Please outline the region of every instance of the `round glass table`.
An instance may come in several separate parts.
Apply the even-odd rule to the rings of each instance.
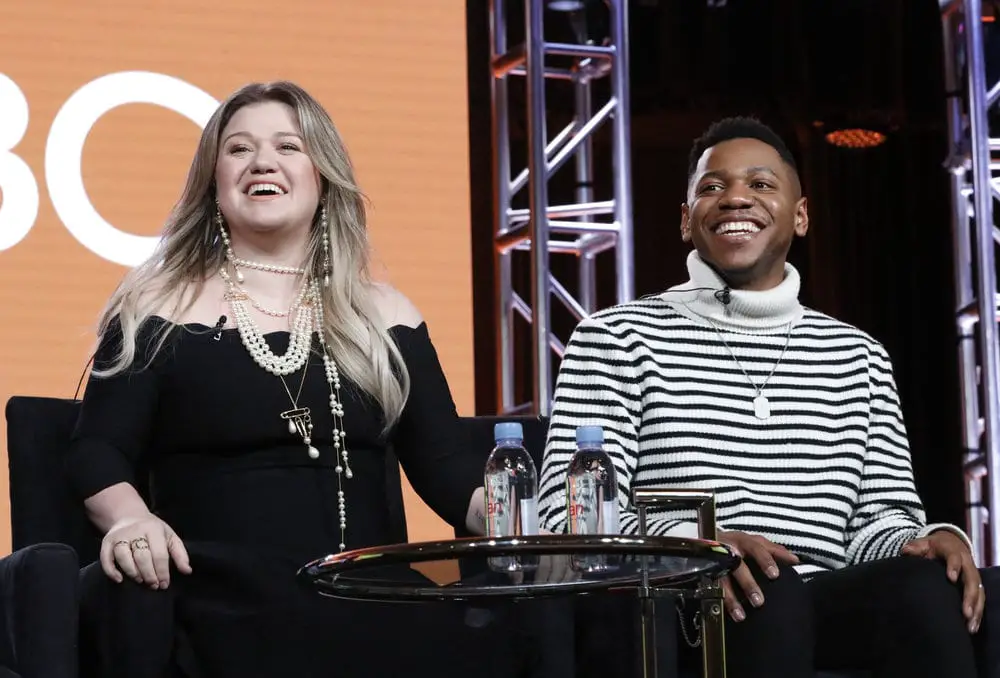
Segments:
[[[739,564],[739,559],[728,546],[715,541],[668,537],[605,535],[543,535],[500,538],[481,537],[372,547],[324,556],[301,567],[297,577],[323,595],[339,598],[382,601],[516,599],[629,589],[639,593],[644,672],[654,677],[656,662],[653,646],[655,598],[665,595],[691,597],[701,602],[702,648],[705,678],[721,678],[725,672],[720,579]]]

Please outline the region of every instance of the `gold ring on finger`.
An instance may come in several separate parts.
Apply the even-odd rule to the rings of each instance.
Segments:
[[[133,551],[142,550],[148,550],[149,548],[148,540],[144,536],[139,538],[134,539],[130,542],[130,546]]]

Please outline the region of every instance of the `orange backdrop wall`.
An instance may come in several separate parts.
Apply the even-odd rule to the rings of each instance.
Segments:
[[[461,413],[471,413],[473,401],[472,323],[465,53],[465,9],[463,0],[325,0],[282,0],[279,12],[233,0],[105,1],[98,5],[70,0],[0,0],[3,18],[0,24],[0,401],[14,394],[71,397],[94,342],[93,330],[100,308],[126,269],[145,255],[180,190],[202,126],[217,102],[246,82],[289,78],[304,86],[326,106],[349,146],[361,182],[372,201],[370,225],[377,260],[388,278],[418,304],[427,320]],[[411,540],[448,536],[451,532],[406,487]],[[10,549],[7,461],[4,457],[0,480],[0,552]],[[0,423],[0,446],[6,454],[5,422]]]

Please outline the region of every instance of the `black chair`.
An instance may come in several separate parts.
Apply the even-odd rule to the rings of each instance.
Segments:
[[[11,398],[6,407],[13,554],[0,560],[0,593],[3,597],[0,619],[0,676],[15,676],[19,678],[76,678],[78,674],[78,639],[79,551],[87,553],[94,543],[81,508],[70,504],[57,455],[50,452],[64,447],[76,420],[76,405],[71,401],[36,398]]]
[[[74,678],[78,677],[77,660],[77,630],[78,562],[74,550],[62,544],[46,543],[23,548],[0,560],[0,678]]]
[[[81,566],[96,560],[99,554],[100,536],[86,517],[82,504],[74,497],[63,470],[64,456],[79,413],[79,401],[66,399],[13,396],[6,405],[7,441],[9,459],[12,532],[12,545],[15,550],[40,543],[51,542],[69,545],[76,550]]]

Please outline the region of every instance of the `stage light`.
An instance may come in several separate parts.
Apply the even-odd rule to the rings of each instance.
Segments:
[[[880,132],[873,130],[861,128],[844,128],[832,131],[826,134],[825,138],[828,143],[835,146],[843,148],[852,148],[856,149],[876,147],[884,143],[886,139],[886,135]]]
[[[558,12],[568,18],[570,27],[575,37],[577,44],[594,44],[591,38],[588,17],[594,6],[601,4],[601,0],[547,0],[546,6],[551,11]]]

